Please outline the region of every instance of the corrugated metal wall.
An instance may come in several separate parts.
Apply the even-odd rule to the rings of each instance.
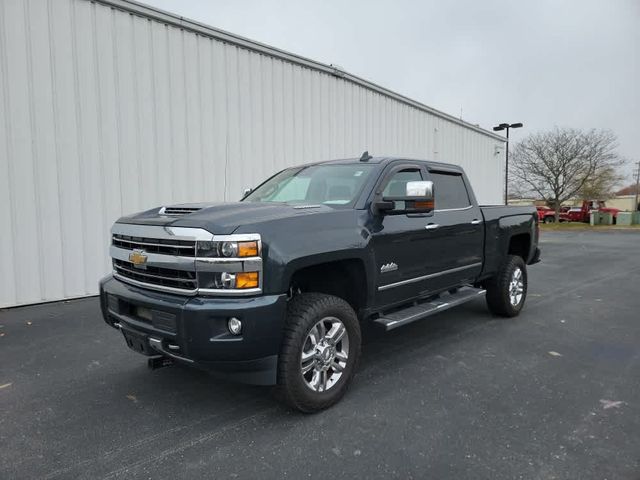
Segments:
[[[251,186],[285,166],[317,160],[360,155],[365,148],[374,154],[406,155],[461,164],[468,172],[481,202],[500,203],[504,161],[497,153],[502,144],[496,137],[349,75],[338,76],[328,67],[124,0],[96,3],[85,0],[1,0],[0,13],[0,307],[95,294],[98,279],[111,269],[107,255],[110,224],[122,214],[174,202],[236,200],[244,187]]]

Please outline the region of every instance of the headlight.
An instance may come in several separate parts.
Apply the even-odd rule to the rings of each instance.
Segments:
[[[236,275],[231,273],[226,272],[222,272],[220,276],[219,288],[223,288],[227,289],[231,288],[235,288],[236,284]]]
[[[200,288],[209,289],[216,289],[220,290],[231,289],[239,289],[237,290],[257,288],[259,287],[259,272],[238,272],[234,273],[224,272],[198,272],[198,280]]]
[[[225,257],[236,257],[238,252],[238,243],[236,242],[222,242],[220,246],[220,253]]]
[[[211,241],[199,241],[197,244],[197,257],[212,257],[235,258],[255,257],[259,255],[258,241],[242,241],[238,242],[234,241],[225,241],[221,242]]]
[[[263,264],[261,238],[260,234],[230,234],[228,235],[214,235],[207,240],[197,240],[194,262],[199,293],[203,295],[252,295],[262,292],[263,270]]]
[[[218,257],[217,246],[218,242],[208,241],[197,241],[196,246],[196,256],[201,257]]]

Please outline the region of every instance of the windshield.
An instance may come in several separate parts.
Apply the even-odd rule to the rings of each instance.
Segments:
[[[276,202],[332,205],[337,206],[350,204],[355,200],[372,169],[372,165],[352,164],[345,165],[325,164],[293,168],[282,171],[257,188],[246,197],[243,201],[258,202]]]

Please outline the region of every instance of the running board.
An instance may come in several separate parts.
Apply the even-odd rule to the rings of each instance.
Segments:
[[[388,331],[424,318],[467,302],[486,293],[484,289],[469,287],[462,287],[453,293],[444,293],[435,299],[399,310],[392,313],[388,313],[373,321],[383,327]]]

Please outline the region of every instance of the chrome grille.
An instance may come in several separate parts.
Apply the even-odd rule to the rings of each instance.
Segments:
[[[115,272],[124,277],[140,282],[180,289],[189,290],[195,290],[197,287],[196,271],[185,271],[149,266],[143,269],[135,267],[132,263],[117,259],[113,259],[113,265]]]
[[[159,239],[155,238],[136,237],[119,234],[112,235],[112,244],[117,247],[131,250],[138,249],[144,250],[145,252],[179,256],[196,257],[196,242],[189,240]]]
[[[112,228],[112,238],[110,252],[112,259],[113,275],[120,280],[141,287],[183,295],[208,295],[243,296],[260,294],[262,290],[262,277],[261,238],[259,234],[241,234],[215,235],[204,229],[189,227],[127,224],[116,222]],[[240,258],[231,257],[223,258],[203,256],[198,258],[198,245],[202,242],[206,244],[227,241],[237,242],[246,241],[257,241],[259,256]],[[224,272],[232,275],[238,272],[258,272],[258,286],[253,288],[227,288],[220,280]]]

